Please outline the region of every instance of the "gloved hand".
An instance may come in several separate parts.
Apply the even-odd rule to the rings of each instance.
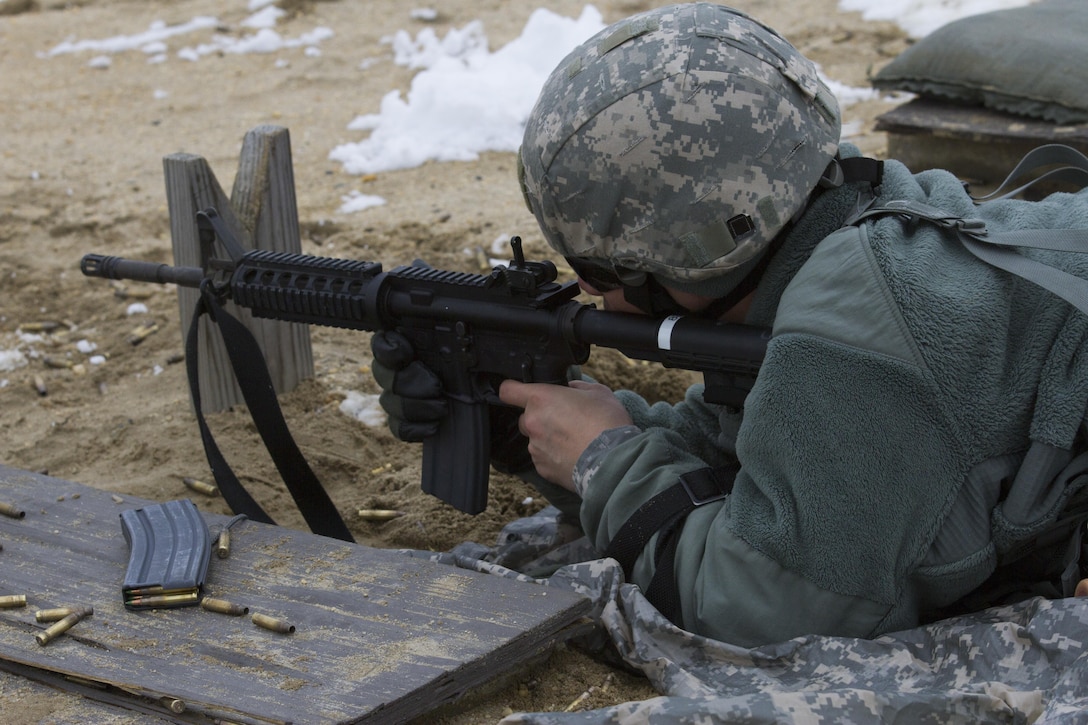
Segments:
[[[387,414],[389,429],[398,439],[409,442],[419,442],[436,432],[449,410],[441,382],[435,373],[415,357],[410,341],[401,334],[393,331],[378,331],[372,337],[371,346],[373,358],[372,372],[382,391],[378,401]]]

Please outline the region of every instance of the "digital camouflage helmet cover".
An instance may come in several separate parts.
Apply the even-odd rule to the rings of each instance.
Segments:
[[[736,10],[715,4],[697,3],[663,7],[637,15],[606,28],[570,53],[549,77],[528,120],[519,156],[519,173],[525,197],[549,244],[564,257],[608,261],[623,269],[650,273],[659,283],[696,293],[722,297],[739,282],[786,223],[803,207],[837,153],[840,131],[839,105],[810,62],[779,34]]]

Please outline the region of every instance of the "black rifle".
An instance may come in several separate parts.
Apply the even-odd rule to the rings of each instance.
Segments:
[[[770,334],[766,329],[678,315],[659,320],[647,316],[603,311],[572,300],[579,293],[576,282],[558,284],[555,265],[547,261],[525,261],[519,237],[512,238],[513,262],[486,275],[439,270],[420,263],[383,272],[381,263],[243,249],[213,208],[197,214],[206,268],[180,267],[92,254],[84,256],[80,269],[87,276],[174,284],[202,289],[202,301],[213,305],[213,316],[223,322],[215,307],[228,298],[257,317],[368,331],[395,330],[409,339],[419,358],[440,377],[449,400],[450,413],[436,434],[423,442],[422,489],[467,513],[476,514],[486,507],[490,457],[488,405],[499,403],[496,391],[502,379],[565,384],[569,367],[587,361],[592,344],[616,349],[633,358],[704,373],[706,401],[739,407],[759,370]],[[216,235],[226,249],[229,259],[211,257]]]

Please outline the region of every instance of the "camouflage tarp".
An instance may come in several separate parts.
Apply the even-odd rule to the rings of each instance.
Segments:
[[[503,720],[503,724],[564,725],[578,723],[836,723],[1088,723],[1088,598],[1053,600],[1037,598],[869,640],[811,635],[752,649],[740,648],[682,631],[664,619],[635,586],[625,582],[619,565],[609,558],[564,565],[548,578],[532,578],[493,562],[520,565],[504,555],[515,549],[524,557],[526,530],[545,537],[548,526],[532,519],[508,527],[495,548],[467,544],[434,557],[449,564],[580,592],[594,601],[593,617],[601,625],[602,647],[607,642],[627,663],[644,673],[662,696],[593,711],[515,714]],[[566,542],[563,551],[566,557],[577,556],[577,542]]]

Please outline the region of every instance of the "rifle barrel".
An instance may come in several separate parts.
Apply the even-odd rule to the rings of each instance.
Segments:
[[[142,281],[161,284],[172,283],[185,287],[198,288],[206,275],[202,269],[195,267],[175,267],[165,264],[127,259],[119,257],[95,254],[86,254],[81,261],[81,270],[84,275],[109,279]]]
[[[662,319],[641,315],[597,310],[590,308],[582,311],[574,321],[574,335],[583,342],[619,350],[630,357],[660,362],[667,366],[699,371],[726,369],[755,375],[764,357],[770,335],[768,330],[760,327],[701,319],[695,316],[674,316]]]

